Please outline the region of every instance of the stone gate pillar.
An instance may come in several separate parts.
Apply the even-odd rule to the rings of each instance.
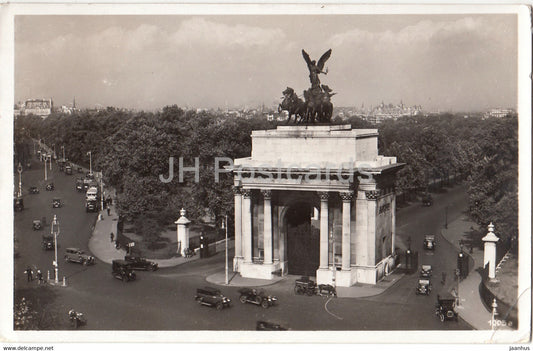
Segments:
[[[235,236],[235,245],[234,270],[237,271],[238,269],[238,264],[241,259],[242,261],[242,199],[242,195],[241,188],[237,186],[233,186],[234,198],[234,214],[235,218],[234,222]]]
[[[189,224],[192,222],[186,218],[186,210],[182,208],[180,212],[180,218],[174,223],[177,224],[177,236],[178,246],[177,253],[185,257],[185,252],[189,247]]]
[[[342,200],[342,270],[350,270],[351,264],[351,239],[351,201],[353,197],[353,192],[341,192],[340,196]]]
[[[329,192],[318,192],[321,201],[320,216],[320,258],[319,269],[323,269],[327,270],[329,265],[328,259],[329,251],[328,253],[329,247],[328,248],[329,240],[329,227],[328,223],[329,217],[328,208]]]
[[[496,243],[499,239],[494,233],[494,226],[491,222],[488,226],[488,232],[486,236],[481,239],[485,242],[484,247],[484,267],[489,263],[489,268],[488,275],[489,279],[495,279],[496,253]]]
[[[261,190],[264,198],[264,232],[263,236],[264,242],[264,264],[273,264],[272,255],[272,221],[271,198],[271,190]]]
[[[243,223],[242,224],[244,260],[245,263],[252,263],[252,214],[251,189],[243,189],[242,214]]]

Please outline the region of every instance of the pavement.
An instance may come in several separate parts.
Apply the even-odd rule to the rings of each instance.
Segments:
[[[487,330],[491,329],[489,322],[492,317],[491,313],[484,304],[479,293],[479,287],[483,279],[476,269],[483,267],[484,254],[483,250],[477,248],[473,248],[473,253],[466,253],[473,258],[474,263],[467,278],[463,279],[459,284],[459,303],[457,310],[461,318],[471,325],[474,328],[480,330]],[[448,241],[460,251],[460,240],[467,239],[467,234],[472,228],[478,226],[463,215],[456,220],[448,224],[447,229],[442,229],[441,234]],[[499,325],[498,330],[514,330],[508,327],[500,327]]]

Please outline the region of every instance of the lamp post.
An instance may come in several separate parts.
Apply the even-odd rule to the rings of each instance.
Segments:
[[[86,153],[88,154],[86,155],[89,155],[90,159],[90,174],[92,174],[92,152],[90,151]]]
[[[17,170],[18,170],[19,176],[19,182],[18,197],[21,197],[22,195],[22,189],[21,176],[22,170],[23,170],[20,162],[19,162]]]
[[[46,165],[47,167],[46,162],[47,158],[46,155],[44,155],[40,154],[43,156],[44,164],[44,180],[47,181],[47,169]]]
[[[50,154],[52,153],[48,154],[49,161],[49,165],[51,171],[52,169],[52,154]]]
[[[227,221],[228,217],[226,214],[222,223],[222,228],[225,229],[225,284],[228,285],[229,283],[228,261],[228,226]]]
[[[448,223],[447,218],[448,220],[447,216],[448,218],[448,206],[445,206],[445,229],[449,228],[448,227]]]
[[[51,228],[51,232],[54,236],[54,237],[55,259],[53,263],[55,272],[55,282],[57,285],[59,281],[58,278],[58,274],[59,268],[58,268],[57,247],[57,237],[59,234],[59,224],[57,220],[57,216],[55,214],[52,223]]]
[[[330,236],[332,248],[332,286],[335,287],[336,287],[336,260],[335,253],[336,255],[335,246],[335,239],[333,234],[333,230],[330,231]]]
[[[62,159],[64,162],[65,160],[65,152],[64,145],[61,146],[63,156]]]

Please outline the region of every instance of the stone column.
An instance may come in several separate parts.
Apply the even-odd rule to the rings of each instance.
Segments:
[[[329,250],[329,232],[328,234],[329,228],[328,222],[329,218],[328,207],[329,192],[318,192],[321,201],[320,216],[320,262],[319,269],[328,269],[329,264],[328,260]]]
[[[485,242],[484,247],[484,267],[489,263],[489,270],[488,275],[489,279],[495,279],[496,253],[496,243],[499,239],[494,233],[494,226],[491,222],[488,226],[488,234],[481,239]]]
[[[251,196],[251,189],[242,189],[243,196],[242,207],[242,225],[243,245],[244,263],[252,263],[252,212],[251,205],[252,207]]]
[[[234,214],[235,218],[234,222],[235,236],[235,258],[242,258],[242,193],[240,187],[235,186],[233,187],[234,197]]]
[[[272,222],[271,199],[271,190],[261,190],[264,198],[264,231],[263,235],[264,243],[264,264],[273,264],[272,255]]]
[[[353,197],[353,192],[340,192],[340,196],[343,202],[342,209],[342,270],[350,270],[351,264],[351,239],[351,227],[350,229],[351,221],[351,201]]]
[[[395,219],[396,205],[396,198],[395,194],[394,189],[394,187],[392,191],[391,210],[391,254],[394,258],[395,251],[396,235],[396,223]]]
[[[177,253],[185,257],[185,252],[189,247],[189,225],[191,222],[186,217],[186,211],[182,208],[180,212],[180,218],[174,223],[177,224],[177,234],[178,248]]]

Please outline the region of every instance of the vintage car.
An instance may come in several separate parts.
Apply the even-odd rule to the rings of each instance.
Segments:
[[[76,185],[75,187],[78,192],[82,192],[84,189],[84,182],[83,178],[77,178],[76,181]]]
[[[93,180],[95,179],[94,174],[95,173],[91,173],[90,172],[86,173],[86,179]]]
[[[77,167],[77,172],[79,173],[83,173],[83,168],[81,167]]]
[[[98,201],[94,199],[87,199],[86,202],[85,206],[86,208],[86,212],[98,212],[99,206]]]
[[[294,288],[295,294],[300,295],[306,295],[311,296],[316,294],[317,292],[317,288],[318,288],[316,284],[313,280],[311,280],[306,275],[295,281],[295,286]]]
[[[417,295],[429,295],[431,291],[432,287],[432,286],[429,279],[425,279],[421,278],[417,280],[419,281],[418,282],[415,291]]]
[[[58,208],[62,207],[62,203],[60,198],[54,198],[52,201],[52,207],[54,208]]]
[[[435,250],[436,243],[435,239],[435,235],[425,235],[423,245],[425,250]]]
[[[259,331],[284,331],[289,330],[279,324],[265,321],[257,321],[256,326],[256,330]]]
[[[39,189],[35,186],[31,186],[29,189],[29,193],[32,194],[39,194]]]
[[[268,308],[276,303],[277,299],[276,297],[266,294],[262,289],[260,290],[247,288],[243,288],[238,290],[240,294],[239,299],[241,303],[250,303],[254,304],[259,305],[264,308]]]
[[[41,230],[42,228],[42,224],[41,220],[36,219],[38,220],[33,220],[32,225],[33,230]]]
[[[14,200],[14,211],[22,211],[24,208],[24,203],[23,198],[19,197],[15,197]]]
[[[65,250],[65,254],[64,258],[66,262],[71,262],[80,263],[84,265],[91,265],[95,263],[95,259],[93,256],[85,254],[84,251],[81,250],[77,248],[68,248]]]
[[[435,312],[439,318],[442,323],[446,320],[451,320],[458,321],[458,314],[455,309],[455,298],[451,295],[443,298],[437,295],[436,311]]]
[[[70,165],[66,165],[65,168],[65,174],[70,175],[72,175],[72,167]]]
[[[433,202],[432,196],[429,194],[424,194],[422,197],[422,202],[423,206],[431,206]]]
[[[49,191],[53,191],[55,188],[54,183],[48,183],[46,186],[46,190]]]
[[[420,277],[424,277],[427,278],[431,277],[432,273],[432,266],[430,265],[422,265],[420,269]]]
[[[225,307],[230,307],[231,300],[223,295],[220,290],[210,287],[205,287],[203,288],[198,288],[196,292],[195,299],[197,303],[213,307],[214,306],[217,310],[221,310]]]
[[[45,250],[54,250],[54,238],[53,236],[48,234],[49,235],[43,235],[42,238],[42,249]]]
[[[63,160],[58,160],[57,163],[60,171],[63,171],[65,166],[65,161]]]
[[[333,286],[329,284],[320,284],[318,285],[317,294],[321,296],[326,296],[331,297],[329,296],[336,297],[337,295],[336,288]]]
[[[136,276],[135,272],[131,269],[129,262],[128,262],[124,260],[113,260],[112,263],[112,275],[116,278],[125,282],[136,280]]]
[[[135,270],[145,270],[154,271],[158,269],[158,265],[157,263],[146,260],[145,258],[132,256],[130,255],[126,255],[124,259],[124,260],[128,262],[131,268]]]

